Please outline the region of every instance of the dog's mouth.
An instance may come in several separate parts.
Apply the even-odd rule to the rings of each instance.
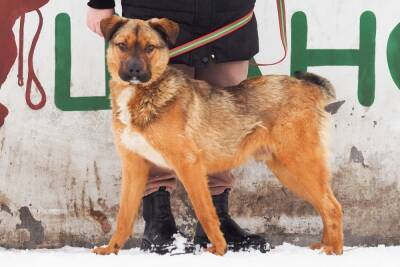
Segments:
[[[134,77],[128,82],[132,85],[136,85],[141,83],[141,81],[136,77]]]

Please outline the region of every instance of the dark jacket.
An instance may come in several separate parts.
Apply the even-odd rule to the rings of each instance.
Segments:
[[[255,0],[146,0],[122,0],[123,17],[144,19],[144,20],[156,17],[166,17],[180,24],[180,33],[176,46],[185,43],[199,37],[225,25],[241,17],[254,8]],[[253,57],[258,51],[258,43],[257,24],[254,16],[252,21],[239,30],[212,43],[188,53],[175,58],[170,62],[173,63],[194,66],[206,65],[212,61],[219,63],[232,61],[247,60]],[[113,8],[115,4],[113,0],[92,0],[87,4],[94,8],[102,9],[107,8]]]

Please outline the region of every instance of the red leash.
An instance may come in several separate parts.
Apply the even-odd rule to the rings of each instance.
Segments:
[[[276,65],[282,62],[286,59],[288,52],[287,36],[286,25],[286,13],[285,4],[284,0],[277,0],[277,7],[279,23],[280,34],[282,46],[284,49],[284,54],[282,58],[277,61],[273,63],[265,63],[267,64],[259,63],[255,63],[255,65],[262,66],[271,66]]]
[[[242,17],[228,24],[209,33],[199,37],[193,40],[176,47],[170,50],[170,59],[178,56],[189,52],[213,42],[222,38],[240,29],[246,25],[250,22],[254,15],[254,10],[252,10]],[[283,57],[276,62],[263,64],[264,63],[255,63],[255,65],[262,66],[269,66],[276,65],[284,61],[287,56],[288,48],[287,43],[286,20],[286,15],[285,4],[284,0],[276,0],[276,4],[278,13],[279,24],[280,34],[282,45],[284,49],[284,53]]]
[[[252,19],[254,15],[254,11],[252,10],[242,17],[209,33],[174,48],[169,51],[170,57],[171,58],[184,54],[206,45],[222,38],[240,29],[249,23]]]
[[[44,107],[46,103],[46,94],[44,89],[41,83],[36,75],[33,64],[34,53],[43,25],[43,17],[41,12],[37,9],[36,11],[39,17],[39,24],[36,32],[32,41],[31,47],[29,51],[28,58],[28,74],[26,87],[25,94],[25,99],[27,104],[30,108],[34,110],[38,110]],[[18,70],[18,85],[22,87],[24,85],[23,68],[23,60],[24,56],[23,52],[24,40],[24,33],[25,15],[23,14],[20,19],[19,40]],[[32,101],[31,95],[32,87],[32,82],[35,84],[40,95],[40,100],[36,105]]]

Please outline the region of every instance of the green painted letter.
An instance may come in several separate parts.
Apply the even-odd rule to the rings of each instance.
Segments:
[[[400,89],[400,24],[398,24],[394,29],[390,35],[389,38],[387,48],[387,59],[389,67],[390,72],[393,79],[398,88]]]
[[[291,59],[291,72],[293,75],[295,71],[306,71],[309,66],[359,66],[358,83],[358,99],[361,105],[366,106],[372,106],[375,96],[375,53],[376,31],[376,17],[372,12],[366,11],[361,15],[360,22],[360,49],[307,49],[307,43],[308,31],[306,15],[302,12],[297,12],[293,15],[291,23],[292,31],[292,35],[291,46],[292,50]]]
[[[110,109],[109,97],[108,72],[106,69],[106,76],[105,96],[81,97],[71,97],[71,29],[70,18],[68,14],[62,13],[56,16],[55,35],[55,104],[60,110],[67,111],[89,111]],[[82,67],[86,66],[80,65]]]

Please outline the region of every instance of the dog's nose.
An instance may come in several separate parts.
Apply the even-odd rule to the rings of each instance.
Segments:
[[[143,74],[144,69],[143,64],[140,63],[140,61],[135,60],[131,62],[130,63],[128,67],[129,69],[129,73],[133,76],[139,76]]]

